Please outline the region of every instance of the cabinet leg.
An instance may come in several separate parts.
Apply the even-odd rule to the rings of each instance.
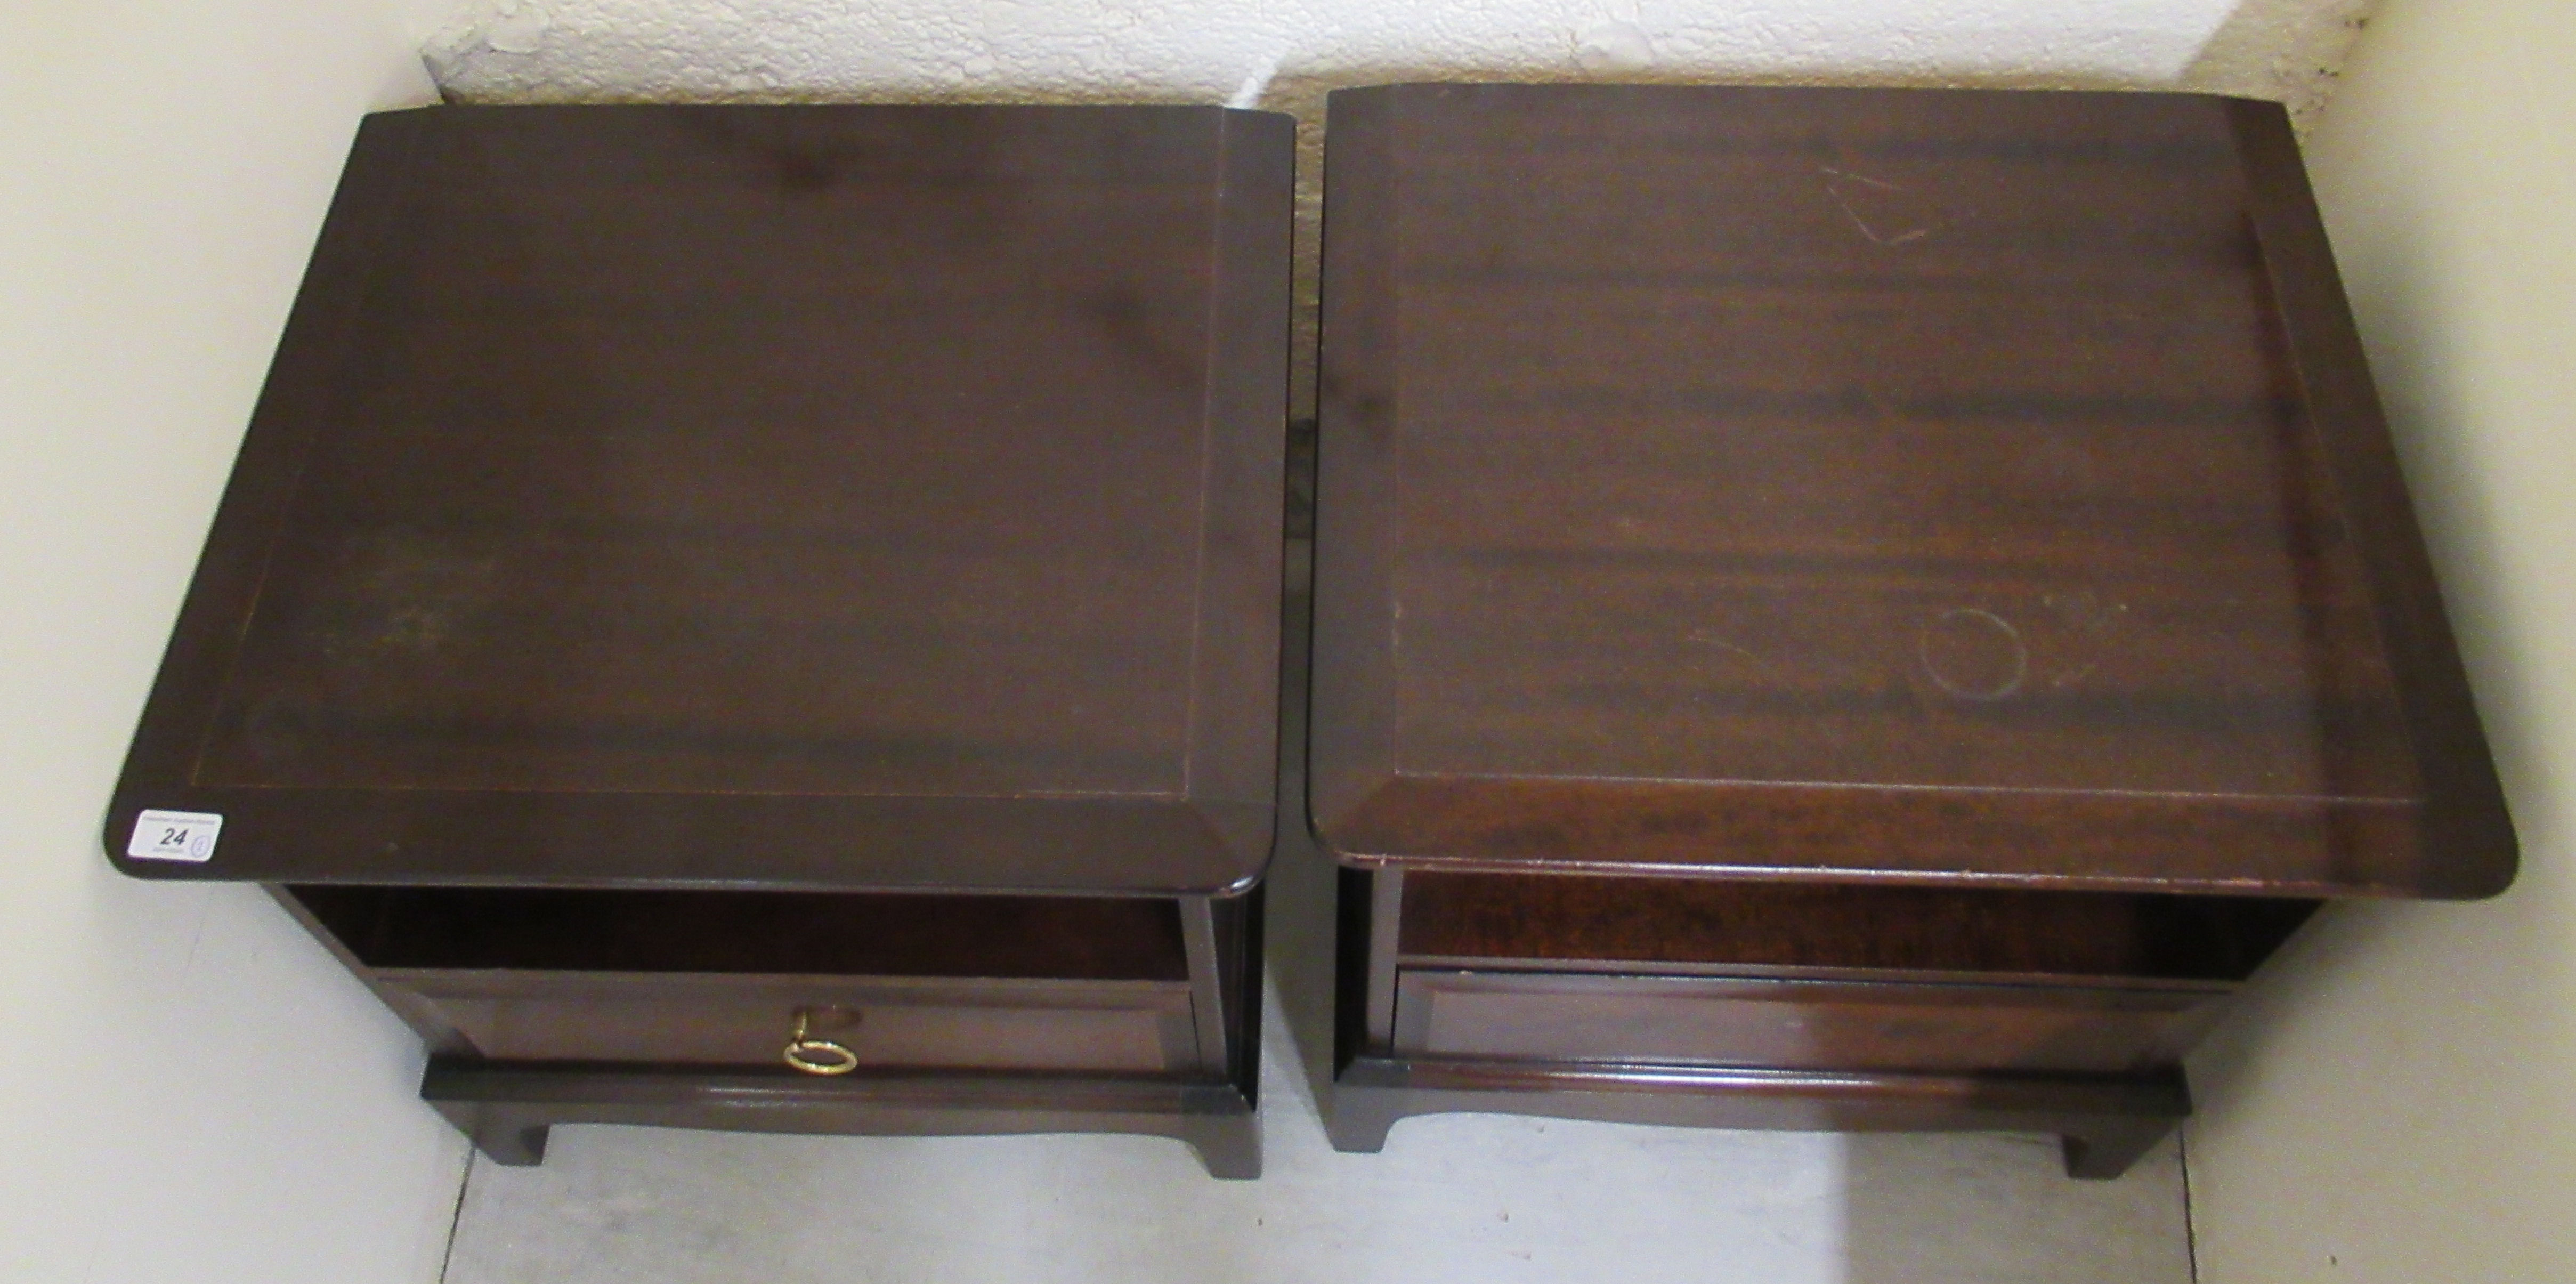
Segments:
[[[2119,1177],[2174,1129],[2179,1120],[2172,1118],[2150,1117],[2088,1124],[2079,1131],[2070,1131],[2060,1137],[2067,1172],[2072,1179],[2107,1180]]]
[[[1378,1153],[1382,1151],[1393,1124],[1404,1116],[1399,1092],[1337,1083],[1332,1090],[1329,1104],[1324,1113],[1328,1139],[1335,1150],[1344,1153]]]
[[[495,1163],[504,1166],[536,1166],[542,1164],[551,1127],[542,1124],[511,1126],[506,1124],[478,1129],[474,1136],[476,1147]]]
[[[1258,1115],[1248,1112],[1224,1115],[1185,1115],[1182,1139],[1197,1154],[1210,1176],[1221,1179],[1246,1180],[1258,1179],[1262,1169],[1261,1138]]]
[[[550,1125],[513,1118],[505,1106],[432,1101],[433,1108],[469,1138],[486,1159],[503,1166],[535,1166],[542,1163],[550,1130]]]

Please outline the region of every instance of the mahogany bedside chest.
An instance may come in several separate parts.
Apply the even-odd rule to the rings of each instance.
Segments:
[[[2181,95],[1717,88],[1415,85],[1335,93],[1330,104],[1315,569],[1310,822],[1343,867],[1342,1033],[1330,1129],[1343,1150],[1375,1150],[1404,1115],[1460,1109],[1740,1127],[2056,1132],[2075,1176],[2116,1176],[2190,1109],[2180,1060],[2232,991],[2328,897],[2492,895],[2513,877],[2516,842],[2284,114],[2276,105]]]
[[[1116,1129],[1183,1138],[1219,1176],[1254,1176],[1259,894],[1274,825],[1291,152],[1287,117],[1207,108],[439,107],[364,122],[105,822],[109,856],[130,875],[262,882],[429,1042],[424,1095],[498,1161],[533,1164],[558,1121],[873,1134]]]

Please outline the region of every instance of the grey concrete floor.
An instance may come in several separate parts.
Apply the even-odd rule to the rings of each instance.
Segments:
[[[2072,1182],[2061,1175],[2054,1139],[2016,1136],[1840,1136],[1709,1131],[1490,1116],[1434,1116],[1399,1123],[1383,1155],[1337,1155],[1327,1146],[1284,1009],[1271,1003],[1262,1096],[1268,1172],[1257,1182],[1215,1182],[1179,1142],[1141,1137],[820,1138],[581,1126],[558,1128],[544,1167],[510,1170],[476,1160],[463,1195],[446,1284],[972,1284],[983,1281],[1478,1282],[1586,1280],[1873,1284],[1961,1281],[2059,1284],[2188,1284],[2191,1278],[2182,1165],[2171,1141],[2115,1183]]]

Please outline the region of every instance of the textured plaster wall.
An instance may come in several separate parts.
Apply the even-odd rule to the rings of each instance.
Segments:
[[[2366,0],[1878,0],[1454,0],[1406,4],[1367,0],[539,0],[465,0],[423,33],[434,68],[451,91],[476,99],[731,98],[1103,98],[1256,103],[1306,113],[1323,87],[1398,77],[1746,79],[2199,87],[2304,102],[2350,40]]]
[[[1301,120],[1297,409],[1308,408],[1323,99],[1332,88],[1410,79],[1582,80],[2184,88],[2283,100],[2303,119],[2322,100],[2371,0],[1549,0],[614,0],[410,0],[430,68],[451,98],[480,102],[647,101],[1082,101],[1219,102],[1292,112]]]

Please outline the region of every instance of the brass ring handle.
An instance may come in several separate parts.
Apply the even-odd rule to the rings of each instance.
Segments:
[[[860,1064],[855,1054],[845,1046],[832,1040],[809,1037],[810,1010],[800,1009],[796,1013],[794,1029],[781,1057],[787,1065],[806,1073],[821,1076],[841,1075],[852,1071]]]

